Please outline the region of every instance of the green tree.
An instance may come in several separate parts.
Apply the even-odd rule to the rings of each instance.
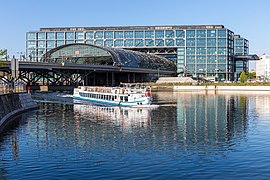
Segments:
[[[2,61],[6,61],[7,57],[7,49],[0,49],[0,67],[2,67],[7,63]]]
[[[241,83],[245,83],[247,80],[247,76],[244,70],[243,70],[240,75],[240,81]]]
[[[256,72],[252,70],[252,71],[248,73],[249,78],[251,79],[256,78]]]

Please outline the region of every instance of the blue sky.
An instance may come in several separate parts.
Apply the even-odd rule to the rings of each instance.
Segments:
[[[270,5],[270,0],[170,0],[166,1],[158,0],[136,0],[131,1],[127,0],[60,0],[5,0],[1,2],[1,8],[0,49],[5,48],[9,49],[9,54],[18,54],[18,52],[25,52],[25,33],[28,31],[37,30],[41,27],[88,26],[107,26],[130,25],[191,25],[220,24],[240,35],[248,39],[250,43],[250,53],[264,54],[262,53],[270,54],[270,22],[269,24],[270,13],[269,9]]]

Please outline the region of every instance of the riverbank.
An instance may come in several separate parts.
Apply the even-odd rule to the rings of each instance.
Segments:
[[[18,115],[23,112],[28,110],[38,108],[37,103],[32,100],[31,96],[25,93],[11,93],[9,94],[4,94],[0,95],[0,130],[8,123],[11,118],[17,115]]]
[[[207,86],[173,86],[173,91],[199,91],[203,90],[208,91],[269,91],[270,93],[270,86],[209,86],[205,85]]]

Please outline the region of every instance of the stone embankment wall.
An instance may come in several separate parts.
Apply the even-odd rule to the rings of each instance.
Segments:
[[[36,102],[33,101],[31,97],[27,94],[23,93],[13,93],[9,94],[6,94],[0,95],[0,127],[4,125],[7,121],[16,115],[23,112],[27,110],[33,109],[38,107]]]
[[[200,90],[215,91],[269,91],[270,93],[270,86],[174,86],[174,91],[196,91]]]

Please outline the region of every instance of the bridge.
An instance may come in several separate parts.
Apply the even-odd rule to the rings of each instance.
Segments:
[[[171,61],[164,58],[145,54],[128,50],[114,49],[105,48],[92,45],[80,44],[74,44],[70,45],[66,45],[54,49],[44,54],[40,61],[41,62],[29,62],[23,61],[19,62],[18,77],[15,79],[22,81],[33,89],[39,89],[39,86],[48,86],[49,90],[70,90],[74,88],[74,86],[83,85],[116,86],[120,84],[120,82],[147,82],[156,80],[160,76],[172,76],[176,74],[176,67]],[[6,82],[10,82],[11,64],[8,60],[0,69],[2,72],[0,75],[0,79]]]

